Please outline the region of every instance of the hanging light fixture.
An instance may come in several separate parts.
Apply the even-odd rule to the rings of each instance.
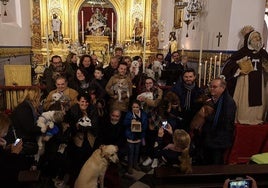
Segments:
[[[10,0],[0,0],[5,7],[4,16],[7,16],[6,6],[9,1]]]
[[[201,12],[202,8],[202,6],[199,0],[190,0],[190,2],[188,4],[187,10],[189,14],[193,17],[193,19]]]
[[[183,0],[175,0],[175,6],[179,9],[184,9],[188,4],[189,3]]]

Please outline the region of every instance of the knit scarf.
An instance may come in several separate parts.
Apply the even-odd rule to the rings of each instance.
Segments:
[[[191,108],[191,92],[194,87],[195,87],[195,83],[191,84],[193,85],[188,85],[184,83],[184,86],[187,91],[186,95],[185,100],[184,108],[187,110],[190,110]]]
[[[213,123],[212,127],[216,127],[217,126],[219,117],[221,110],[223,102],[223,96],[222,96],[218,99],[218,103],[215,115],[213,122]]]

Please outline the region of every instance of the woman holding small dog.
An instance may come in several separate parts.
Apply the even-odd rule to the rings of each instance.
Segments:
[[[126,128],[125,133],[127,139],[128,147],[129,145],[128,158],[128,172],[129,174],[133,174],[133,168],[137,170],[141,170],[140,169],[138,165],[140,150],[140,148],[141,142],[144,146],[145,142],[145,133],[148,125],[148,121],[147,114],[141,109],[141,105],[139,101],[135,100],[131,103],[131,108],[127,113],[123,122],[123,123]]]
[[[97,112],[94,105],[90,104],[90,99],[89,95],[83,94],[79,94],[77,97],[77,104],[73,105],[69,111],[67,112],[65,122],[70,125],[71,135],[71,141],[68,147],[70,152],[70,158],[72,159],[71,166],[72,172],[75,179],[81,168],[85,162],[91,155],[94,150],[94,146],[95,140],[98,130],[98,119]]]

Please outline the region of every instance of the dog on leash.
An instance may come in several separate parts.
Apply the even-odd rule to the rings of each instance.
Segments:
[[[100,188],[104,188],[104,176],[110,162],[117,163],[119,160],[117,155],[118,147],[113,145],[101,145],[98,149],[94,151],[94,152],[91,156],[86,162],[83,166],[75,182],[74,188],[97,188],[98,186],[98,182]]]

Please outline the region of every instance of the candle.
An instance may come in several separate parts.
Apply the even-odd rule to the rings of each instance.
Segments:
[[[205,87],[206,83],[206,73],[207,65],[207,61],[206,59],[204,66],[204,73],[203,84]]]
[[[112,22],[111,29],[112,31],[111,36],[112,34],[111,38],[111,42],[113,45],[114,35],[114,27],[113,29],[114,25],[114,14],[112,11]]]
[[[217,56],[215,56],[214,67],[214,76],[213,74],[214,78],[213,76],[214,80],[216,78],[216,74],[217,62]]]
[[[47,59],[47,66],[51,65],[50,64],[49,57],[49,43],[48,45],[49,40],[48,35],[48,26],[46,23],[45,28],[46,41],[46,45]]]
[[[203,39],[203,31],[201,31],[200,47],[199,60],[198,72],[199,84],[199,88],[201,85],[201,72],[202,62],[201,64],[202,58],[202,53]]]
[[[222,52],[220,52],[219,59],[218,72],[218,76],[220,76],[221,72],[221,62]]]
[[[182,55],[184,55],[184,45],[182,43]]]
[[[210,59],[209,72],[208,82],[210,82],[212,73],[212,56]]]
[[[143,72],[145,72],[145,61],[146,57],[145,59],[146,53],[146,28],[144,28],[144,36],[143,41],[144,39],[144,43],[143,46],[144,44],[143,49]]]
[[[71,30],[72,26],[71,24],[72,16],[70,12],[69,17],[70,17],[69,20],[69,31],[70,37],[71,39],[71,34],[72,34]]]
[[[84,43],[84,13],[85,12],[81,11],[81,18],[82,22],[81,20],[82,24],[81,22],[82,32],[82,43]]]

